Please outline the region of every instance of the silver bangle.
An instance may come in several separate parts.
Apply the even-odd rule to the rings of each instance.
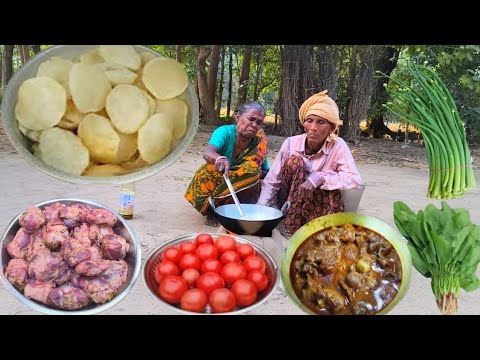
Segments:
[[[228,158],[224,156],[220,156],[216,158],[214,164],[218,163],[216,162],[219,161],[220,159],[224,159],[228,160]]]

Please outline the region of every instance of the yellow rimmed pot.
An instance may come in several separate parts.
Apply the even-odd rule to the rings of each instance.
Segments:
[[[400,258],[402,269],[402,277],[400,287],[396,295],[389,304],[376,314],[381,315],[387,313],[395,307],[405,295],[410,284],[412,272],[412,262],[410,252],[403,237],[395,230],[387,224],[376,218],[364,214],[348,213],[339,213],[323,216],[311,221],[303,226],[292,236],[282,259],[281,268],[281,277],[283,285],[290,299],[305,313],[315,315],[315,313],[302,303],[294,291],[291,281],[290,272],[292,259],[300,245],[311,236],[320,231],[336,226],[340,226],[350,224],[364,227],[373,231],[384,237],[394,248]]]

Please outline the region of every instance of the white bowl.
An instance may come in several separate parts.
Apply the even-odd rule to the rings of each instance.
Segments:
[[[52,57],[57,56],[69,59],[73,59],[77,56],[97,47],[99,45],[56,45],[41,52],[32,58],[17,71],[9,82],[4,94],[1,107],[1,115],[7,136],[14,147],[29,164],[54,177],[74,184],[119,184],[136,182],[154,175],[169,166],[185,152],[192,141],[198,129],[199,117],[199,108],[197,96],[191,83],[185,92],[180,97],[188,106],[187,124],[188,128],[185,135],[174,143],[171,152],[163,159],[157,163],[135,172],[119,176],[103,177],[76,176],[53,168],[34,156],[31,148],[32,142],[20,132],[14,110],[17,100],[18,89],[23,82],[29,78],[34,77],[40,64]],[[163,56],[143,45],[133,45],[138,52],[149,52],[159,57]]]

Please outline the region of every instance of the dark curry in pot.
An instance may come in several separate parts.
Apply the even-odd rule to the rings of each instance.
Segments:
[[[312,311],[318,314],[376,314],[391,302],[396,295],[401,284],[402,270],[400,259],[394,248],[384,237],[369,229],[354,225],[348,224],[325,229],[311,236],[302,243],[294,254],[291,264],[290,275],[294,290],[298,298]]]

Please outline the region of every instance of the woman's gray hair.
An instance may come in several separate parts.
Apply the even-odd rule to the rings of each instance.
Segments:
[[[243,114],[247,111],[253,109],[257,110],[261,112],[265,115],[266,115],[266,111],[263,105],[256,101],[249,101],[242,104],[234,111],[234,115],[238,115],[239,116]]]

